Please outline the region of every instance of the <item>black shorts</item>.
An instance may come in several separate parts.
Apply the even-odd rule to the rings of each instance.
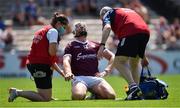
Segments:
[[[144,56],[145,49],[147,44],[149,40],[149,34],[145,34],[141,33],[142,34],[136,34],[133,36],[131,36],[120,39],[117,50],[116,55],[117,56],[122,56],[135,57],[139,56],[139,57],[143,58]]]
[[[33,77],[36,85],[36,88],[43,89],[48,89],[52,88],[52,75],[53,71],[51,70],[49,65],[45,64],[27,64],[27,67],[29,71]]]

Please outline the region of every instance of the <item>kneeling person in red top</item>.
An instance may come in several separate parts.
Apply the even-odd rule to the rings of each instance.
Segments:
[[[15,88],[10,88],[9,91],[10,95],[8,99],[9,102],[13,102],[17,97],[23,97],[32,101],[48,101],[52,100],[52,78],[53,70],[55,70],[60,74],[63,76],[64,76],[62,69],[58,66],[56,62],[57,59],[56,54],[58,49],[57,45],[58,46],[60,39],[64,32],[65,27],[67,26],[68,22],[67,18],[63,15],[57,12],[55,12],[50,25],[45,26],[41,29],[36,32],[35,33],[32,44],[30,52],[27,58],[27,67],[29,71],[33,77],[36,85],[37,91],[38,92],[31,91],[27,91],[19,90]]]

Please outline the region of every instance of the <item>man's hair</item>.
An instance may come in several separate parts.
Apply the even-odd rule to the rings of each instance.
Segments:
[[[79,22],[75,24],[73,30],[73,32],[72,33],[76,36],[74,37],[87,36],[87,32],[86,25],[84,22]]]
[[[113,8],[107,6],[103,7],[100,11],[100,13],[99,13],[102,18],[109,10],[113,10],[111,9]]]
[[[67,17],[59,12],[55,12],[53,16],[51,21],[51,25],[54,27],[57,22],[60,22],[64,25],[68,25],[69,22],[68,21]]]

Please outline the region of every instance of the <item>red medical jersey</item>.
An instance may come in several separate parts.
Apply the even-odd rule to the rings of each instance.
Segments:
[[[149,34],[149,31],[148,26],[145,22],[140,15],[139,15],[133,10],[126,8],[117,8],[115,9],[114,9],[106,15],[104,19],[103,18],[103,23],[105,23],[104,26],[106,23],[110,23],[111,25],[112,30],[119,39],[124,38],[122,37],[133,36],[135,34],[141,33],[145,33]]]
[[[49,25],[48,25],[46,26],[45,26],[41,29],[35,32],[33,40],[31,47],[30,53],[29,54],[27,58],[27,62],[25,63],[30,64],[28,63],[33,64],[47,64],[51,65],[55,63],[53,62],[56,62],[57,58],[56,56],[53,57],[49,55],[49,42],[46,35],[48,31],[53,27]]]

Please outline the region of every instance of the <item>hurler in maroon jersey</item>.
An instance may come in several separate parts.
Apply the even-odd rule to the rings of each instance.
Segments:
[[[32,101],[49,101],[53,99],[52,96],[52,78],[53,70],[55,70],[60,74],[63,76],[64,76],[62,69],[57,65],[56,61],[57,59],[56,54],[58,49],[58,45],[61,37],[64,33],[65,27],[67,26],[68,22],[67,18],[64,15],[57,12],[55,12],[52,18],[51,24],[46,26],[35,32],[30,52],[27,58],[27,67],[29,71],[34,79],[36,85],[37,91],[38,92],[30,91],[25,91],[14,88],[10,88],[9,91],[10,95],[8,100],[9,102],[13,102],[17,97],[22,97],[28,99]]]
[[[115,99],[115,93],[113,89],[102,77],[107,75],[107,74],[111,72],[114,59],[114,54],[107,49],[103,49],[103,57],[105,57],[109,62],[107,66],[104,70],[103,72],[99,72],[98,67],[97,51],[98,51],[100,44],[96,42],[90,41],[86,39],[87,35],[85,24],[81,23],[77,23],[74,28],[76,29],[72,32],[74,33],[75,40],[71,42],[67,45],[65,49],[65,53],[63,58],[63,62],[65,78],[68,81],[72,79],[72,99],[75,100],[81,100],[85,99],[87,91],[90,91],[96,99]]]

